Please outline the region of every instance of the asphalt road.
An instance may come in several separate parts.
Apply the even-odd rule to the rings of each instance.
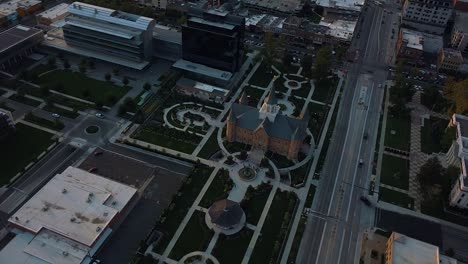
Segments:
[[[352,41],[351,49],[359,50],[359,58],[357,62],[345,66],[348,72],[336,123],[335,129],[333,133],[315,199],[312,207],[313,213],[309,217],[296,263],[358,263],[362,233],[365,229],[373,226],[374,216],[374,208],[365,206],[358,197],[368,194],[366,189],[369,185],[379,120],[379,113],[385,89],[379,87],[387,78],[387,49],[387,45],[390,35],[392,23],[380,23],[386,15],[382,7],[370,5],[365,15],[365,21],[359,24],[360,38]],[[361,158],[364,162],[362,167],[357,166]],[[369,136],[367,140],[363,138],[367,132]]]

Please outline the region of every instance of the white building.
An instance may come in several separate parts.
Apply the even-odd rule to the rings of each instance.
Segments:
[[[452,189],[450,194],[449,201],[450,205],[462,208],[468,208],[468,165],[468,117],[462,115],[454,114],[450,122],[449,126],[456,126],[456,139],[449,150],[447,154],[447,162],[452,165],[459,166],[461,171],[460,175]]]
[[[403,6],[402,11],[402,23],[418,30],[430,33],[437,34],[443,34],[446,27],[448,21],[452,15],[453,7],[453,0],[425,0],[421,1],[415,0],[406,0]]]
[[[440,254],[439,249],[437,246],[418,240],[412,238],[399,233],[393,232],[387,242],[385,264],[456,264],[457,260]]]
[[[323,17],[327,17],[328,14],[351,15],[355,16],[359,16],[360,13],[364,4],[364,0],[316,0],[316,4],[324,8]]]
[[[118,219],[123,212],[128,210],[127,206],[138,191],[134,188],[90,173],[74,167],[68,167],[64,172],[55,176],[9,219],[9,225],[16,235],[0,252],[0,263],[18,264],[31,263],[89,263],[90,259],[104,242],[112,231],[111,223]]]

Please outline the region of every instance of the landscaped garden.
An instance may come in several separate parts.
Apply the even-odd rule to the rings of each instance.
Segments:
[[[268,67],[267,67],[266,63],[262,63],[257,69],[256,71],[251,77],[249,81],[249,84],[258,86],[266,88],[275,75],[277,73],[272,69]]]
[[[22,95],[14,94],[10,96],[9,99],[34,107],[38,107],[41,103],[40,101],[36,100],[24,96]]]
[[[421,127],[421,151],[428,154],[437,153],[441,152],[446,153],[450,147],[452,142],[455,138],[455,129],[447,129],[448,120],[438,118],[431,116],[430,119],[424,119],[424,126]]]
[[[241,263],[248,246],[253,235],[253,231],[249,229],[245,228],[238,233],[230,236],[222,235],[221,233],[214,248],[212,253],[217,259],[220,263],[225,264],[237,264]]]
[[[200,211],[195,211],[188,222],[179,238],[171,251],[169,257],[176,260],[180,260],[184,256],[189,253],[195,251],[205,251],[214,233],[213,231],[209,229],[205,222],[205,213]]]
[[[159,125],[153,124],[147,124],[142,127],[139,131],[132,135],[133,138],[164,147],[189,154],[191,154],[195,149],[200,142],[202,137],[174,129],[164,127]]]
[[[405,190],[408,190],[409,186],[409,161],[401,158],[389,155],[383,155],[382,165],[381,172],[381,183],[385,184]]]
[[[220,169],[210,185],[204,196],[200,202],[201,207],[209,208],[213,203],[219,200],[227,198],[229,192],[233,187],[234,184],[229,175],[229,171],[225,169]]]
[[[387,118],[385,137],[385,146],[406,151],[409,151],[410,147],[411,120],[409,117],[405,118],[393,116],[389,114]]]
[[[324,79],[320,82],[315,83],[315,88],[314,92],[311,99],[322,102],[329,104],[332,103],[333,97],[335,93],[337,86],[337,78],[333,78],[329,79]]]
[[[263,209],[270,194],[272,188],[271,184],[263,183],[255,188],[249,186],[244,198],[241,203],[242,208],[243,208],[246,215],[246,222],[256,226],[258,222],[262,213]]]
[[[388,203],[394,204],[408,209],[414,209],[414,199],[410,197],[406,194],[401,192],[385,188],[386,187],[380,187],[379,190],[380,191],[379,195],[379,199]]]
[[[253,264],[260,263],[276,263],[281,255],[281,247],[283,242],[287,237],[289,224],[293,219],[294,210],[297,200],[297,198],[294,193],[278,191],[276,193],[261,231],[261,235],[257,241],[251,256],[249,262]]]
[[[112,106],[123,96],[127,93],[129,87],[117,86],[110,82],[103,81],[92,79],[81,73],[64,70],[57,70],[52,73],[43,75],[39,77],[38,82],[41,86],[44,85],[54,90],[76,97],[100,104]]]
[[[47,132],[19,123],[16,123],[16,133],[1,143],[0,154],[0,165],[2,172],[0,178],[0,185],[6,184],[13,177],[32,161],[33,161],[53,143],[52,137],[53,135]]]
[[[265,90],[259,89],[252,87],[247,87],[246,86],[245,91],[249,99],[249,105],[255,107],[256,107],[261,98],[265,92]]]
[[[31,113],[26,114],[24,118],[24,120],[35,124],[43,127],[58,131],[62,130],[65,126],[62,122],[57,119],[53,121],[37,116],[30,112]]]
[[[298,96],[303,98],[307,98],[310,92],[311,88],[310,83],[302,83],[300,89],[296,89],[292,90],[291,95],[294,96]]]
[[[191,207],[213,170],[214,169],[197,163],[180,189],[177,195],[175,195],[169,208],[164,211],[156,228],[164,234],[158,244],[152,249],[157,253],[162,254],[166,248],[169,242],[187,213],[189,208]]]
[[[308,126],[315,140],[318,141],[321,135],[321,132],[325,123],[327,114],[329,110],[329,108],[327,105],[323,105],[311,102],[308,106],[309,116],[309,122]]]

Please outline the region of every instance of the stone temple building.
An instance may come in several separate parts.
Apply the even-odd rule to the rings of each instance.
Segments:
[[[302,144],[307,135],[308,118],[303,116],[299,118],[293,118],[282,114],[275,95],[274,85],[269,94],[265,99],[263,104],[260,109],[253,107],[247,105],[244,93],[238,103],[234,103],[227,119],[226,137],[228,142],[240,142],[251,145],[264,151],[270,151],[285,156],[289,159],[297,159]]]

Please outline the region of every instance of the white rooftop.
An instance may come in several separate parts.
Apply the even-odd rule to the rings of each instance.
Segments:
[[[68,167],[64,172],[55,176],[10,218],[9,222],[24,229],[36,234],[46,229],[64,237],[80,243],[87,246],[92,246],[117,213],[123,209],[135,194],[137,190],[131,187],[73,167]]]
[[[144,30],[153,29],[155,22],[153,19],[123,12],[111,9],[79,2],[74,2],[69,5],[69,13],[75,15],[94,19],[103,21],[114,24],[130,27],[135,29]]]
[[[422,51],[423,49],[423,42],[424,38],[422,33],[419,32],[406,29],[402,29],[402,35],[403,41],[407,42],[407,46],[408,48],[417,49]]]
[[[438,247],[406,236],[395,232],[391,235],[395,237],[394,238],[392,253],[392,263],[399,264],[439,264],[439,249]]]
[[[247,18],[245,24],[246,27],[251,25],[254,26],[258,24],[266,15],[267,14],[262,14],[258,15],[254,15]]]
[[[348,40],[352,39],[354,30],[355,30],[356,25],[356,21],[335,20],[330,22],[320,21],[319,25],[327,26],[330,29],[327,31],[328,35],[329,35],[339,39]]]
[[[348,10],[359,11],[361,10],[364,3],[364,0],[316,0],[316,4],[323,7],[333,8],[340,9]]]
[[[65,3],[60,3],[62,4],[57,5],[38,14],[36,15],[39,17],[47,18],[52,19],[59,17],[67,13],[68,13],[68,7],[69,5]]]

